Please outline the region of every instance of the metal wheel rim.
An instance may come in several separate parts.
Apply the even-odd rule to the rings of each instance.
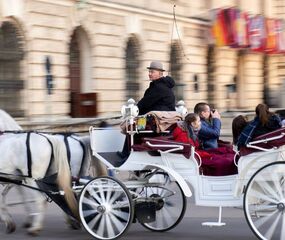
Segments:
[[[98,239],[115,239],[119,237],[127,230],[133,219],[133,204],[129,192],[123,185],[113,178],[107,177],[101,177],[90,181],[83,189],[79,201],[79,212],[82,223],[85,229],[93,236]]]
[[[274,239],[285,239],[285,166],[285,162],[274,162],[263,167],[252,176],[246,188],[244,196],[244,211],[246,219],[251,229],[259,239],[265,240]]]
[[[170,180],[169,176],[163,173],[158,173],[153,176],[161,175],[158,177],[164,177],[164,178],[158,187],[148,187],[144,190],[146,191],[148,196],[155,195],[153,196],[159,195],[164,200],[163,207],[158,209],[156,212],[156,219],[154,222],[146,223],[141,224],[148,229],[155,231],[167,231],[175,227],[182,219],[186,210],[186,198],[177,182]]]

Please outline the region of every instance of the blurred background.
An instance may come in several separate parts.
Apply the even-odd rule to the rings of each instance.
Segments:
[[[285,40],[284,36],[285,0],[141,0],[137,1],[129,0],[0,0],[0,108],[19,119],[33,120],[40,119],[65,119],[103,117],[118,115],[122,105],[131,97],[138,101],[142,96],[149,83],[147,67],[152,60],[161,61],[167,69],[166,73],[172,76],[176,82],[175,92],[177,100],[183,99],[190,112],[198,101],[207,101],[221,112],[253,111],[257,104],[263,102],[274,108],[285,108]]]

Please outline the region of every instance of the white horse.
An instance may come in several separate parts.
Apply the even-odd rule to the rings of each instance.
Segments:
[[[18,134],[9,133],[0,135],[0,151],[1,155],[0,162],[0,176],[2,177],[2,181],[6,179],[19,180],[23,183],[31,187],[38,188],[35,180],[43,179],[47,173],[52,174],[57,173],[57,181],[59,188],[63,190],[65,194],[64,195],[68,205],[75,216],[77,216],[77,203],[71,188],[70,172],[65,147],[62,141],[55,137],[51,136],[44,136],[33,133],[20,133]],[[43,221],[46,198],[38,191],[33,191],[34,199],[36,199],[36,211],[37,213],[32,220],[33,220],[28,230],[29,233],[34,234],[41,230]],[[0,204],[1,213],[0,218],[6,224],[6,228],[9,233],[15,230],[15,224],[9,213],[5,203],[5,191],[0,196],[1,199]],[[30,144],[29,148],[27,148],[27,144]]]
[[[77,177],[89,175],[91,176],[106,175],[106,169],[102,166],[100,162],[95,160],[91,153],[90,142],[90,136],[77,136],[73,134],[67,133],[62,133],[53,135],[52,135],[64,144],[67,153],[68,161],[70,165],[71,174],[73,177]],[[0,109],[0,131],[18,130],[22,130],[21,126],[8,114],[4,111]],[[33,221],[33,216],[35,216],[34,209],[30,205],[25,203],[27,192],[20,187],[19,186],[18,190],[22,199],[26,211],[28,215],[28,219],[24,225],[29,228],[29,233],[36,234],[40,229],[35,230],[31,230],[31,226]],[[67,222],[69,223],[72,228],[78,228],[78,223],[72,218],[67,218]],[[3,192],[3,201],[5,205],[6,196],[13,185],[9,184]],[[11,231],[8,227],[7,232],[12,232]],[[43,134],[49,137],[50,135]]]

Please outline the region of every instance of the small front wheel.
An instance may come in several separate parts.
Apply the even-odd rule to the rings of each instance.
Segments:
[[[89,181],[82,190],[79,200],[79,212],[81,221],[85,229],[93,236],[98,239],[115,239],[121,236],[125,232],[126,232],[133,220],[134,212],[132,199],[126,187],[120,182],[110,177],[99,177]]]

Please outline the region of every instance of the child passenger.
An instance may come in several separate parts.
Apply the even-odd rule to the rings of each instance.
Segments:
[[[198,137],[199,130],[201,129],[201,123],[199,115],[194,113],[190,113],[186,116],[184,121],[178,122],[172,134],[175,141],[186,143],[190,143],[191,145],[195,147],[195,152],[199,154],[202,160],[201,171],[203,175],[218,176],[232,175],[237,173],[237,169],[234,163],[234,153],[232,149],[228,147],[221,147],[213,149],[207,151],[200,149],[200,145]]]

